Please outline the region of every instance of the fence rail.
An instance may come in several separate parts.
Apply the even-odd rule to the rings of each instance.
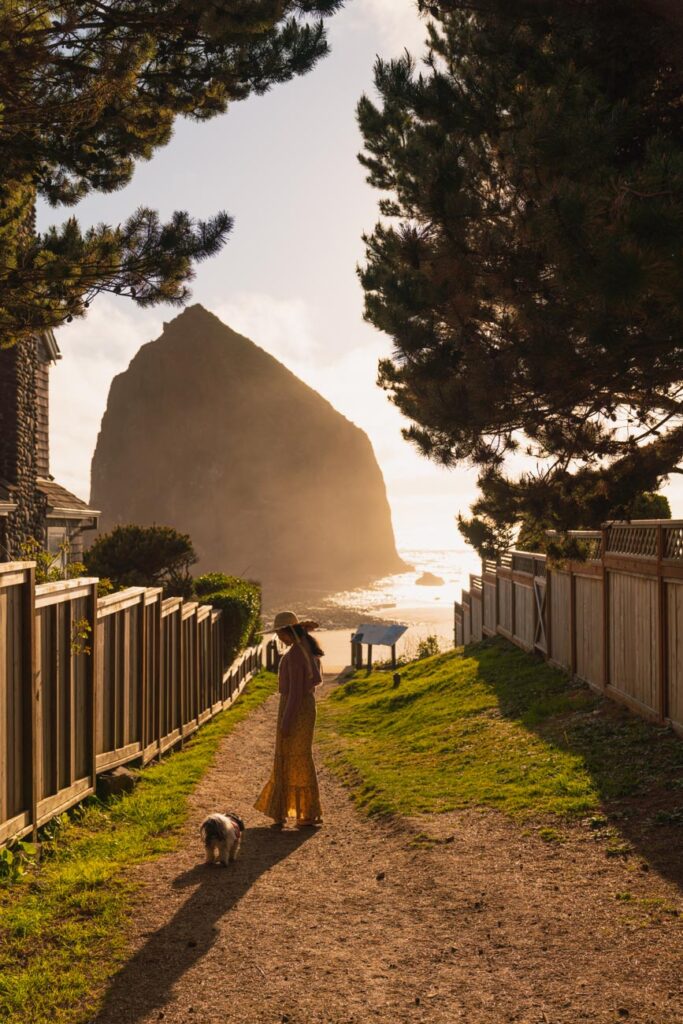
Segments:
[[[481,577],[470,577],[470,586],[454,609],[454,636],[456,647],[498,633],[527,651],[535,652],[608,697],[621,702],[645,718],[670,725],[683,736],[683,521],[649,521],[608,524],[600,531],[574,531],[572,535],[584,548],[586,561],[548,562],[545,556],[523,551],[508,551],[499,562],[483,561]]]
[[[96,579],[78,579],[35,586],[35,563],[0,563],[0,845],[29,833],[95,791],[97,774],[132,761],[143,765],[188,738],[204,722],[232,703],[250,677],[263,666],[263,645],[246,650],[231,664],[225,666],[222,613],[208,606],[163,596],[160,588],[132,588],[98,599]]]

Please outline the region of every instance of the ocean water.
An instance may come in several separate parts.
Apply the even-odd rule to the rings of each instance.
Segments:
[[[377,581],[369,587],[340,592],[329,599],[330,603],[339,607],[357,611],[357,625],[362,625],[365,616],[407,626],[408,630],[397,646],[398,653],[414,654],[419,640],[429,635],[436,635],[442,650],[447,650],[453,647],[453,602],[459,600],[463,589],[468,589],[469,575],[479,573],[481,563],[472,548],[438,549],[404,550],[399,553],[412,568],[407,572],[387,577]],[[321,630],[317,635],[326,654],[324,666],[326,672],[338,671],[350,663],[350,642],[351,630]],[[429,572],[445,580],[441,586],[423,586],[416,582],[423,572]],[[375,648],[372,656],[378,661],[391,654],[389,648]]]

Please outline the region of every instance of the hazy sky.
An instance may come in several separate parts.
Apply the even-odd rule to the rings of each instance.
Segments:
[[[363,295],[354,270],[363,257],[362,231],[371,229],[377,218],[377,193],[364,182],[364,171],[355,158],[362,144],[355,120],[355,105],[363,91],[371,91],[374,57],[398,55],[405,46],[418,55],[426,33],[412,0],[348,0],[346,9],[328,22],[332,53],[309,75],[232,107],[225,116],[204,124],[178,122],[173,141],[150,162],[139,166],[130,187],[116,194],[92,197],[75,208],[82,224],[121,221],[139,205],[153,206],[165,217],[175,209],[186,209],[199,218],[225,208],[235,217],[235,227],[222,254],[198,266],[192,298],[275,356],[369,434],[386,481],[399,547],[461,546],[453,516],[466,510],[476,494],[473,472],[442,470],[418,456],[400,435],[401,417],[375,385],[377,360],[390,352],[390,340],[362,321]],[[112,377],[126,368],[141,344],[160,335],[163,324],[180,312],[164,305],[144,312],[128,301],[98,298],[85,318],[57,332],[63,359],[51,372],[51,472],[83,498],[88,496],[90,462]],[[673,507],[683,515],[683,487]]]

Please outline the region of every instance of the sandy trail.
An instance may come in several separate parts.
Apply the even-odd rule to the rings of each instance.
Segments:
[[[683,930],[673,908],[681,906],[680,889],[635,861],[608,860],[602,847],[577,839],[555,849],[492,813],[465,813],[385,826],[359,816],[343,787],[324,769],[319,770],[326,825],[321,830],[273,832],[251,806],[270,768],[277,703],[273,697],[224,740],[214,764],[194,794],[184,840],[177,851],[138,870],[142,891],[133,921],[133,956],[114,979],[96,1024],[147,1024],[152,1021],[236,1024],[350,1024],[412,1022],[495,1024],[512,1021],[529,1024],[612,1024],[626,1019],[641,1024],[683,1023],[681,975]],[[204,868],[196,829],[207,812],[228,807],[244,815],[247,826],[241,857],[230,869]],[[418,829],[447,841],[426,849],[411,846]],[[655,898],[671,909],[653,916],[644,909]],[[628,889],[633,899],[621,902],[615,895]]]

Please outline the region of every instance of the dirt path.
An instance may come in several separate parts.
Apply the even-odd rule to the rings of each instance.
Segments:
[[[681,907],[680,890],[633,859],[606,858],[604,848],[578,837],[556,849],[490,813],[467,813],[385,828],[358,816],[344,789],[324,770],[320,772],[326,826],[314,832],[273,832],[251,806],[270,766],[277,698],[272,698],[227,738],[193,799],[186,840],[176,853],[139,869],[144,891],[135,918],[135,954],[114,980],[96,1024],[145,1024],[156,1021],[214,1024],[352,1024],[408,1022],[442,1024],[561,1024],[633,1022],[640,1024],[678,1024],[683,1018]],[[244,814],[248,827],[240,860],[230,869],[204,869],[196,828],[207,812],[228,807]],[[444,841],[425,849],[412,845],[419,829]]]

